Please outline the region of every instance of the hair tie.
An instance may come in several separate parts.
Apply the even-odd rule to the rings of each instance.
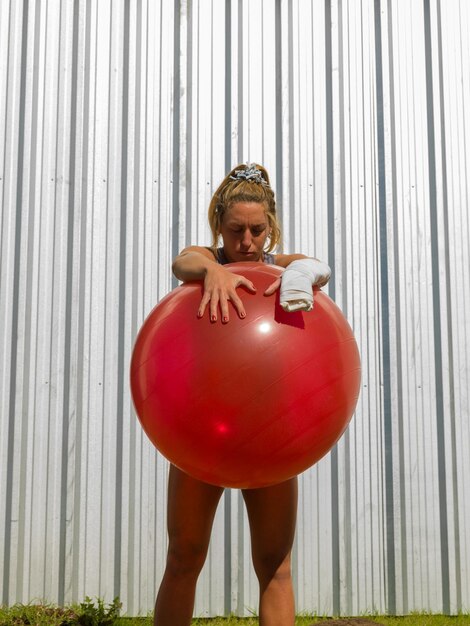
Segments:
[[[246,180],[249,182],[253,182],[261,184],[265,186],[269,187],[268,183],[264,178],[261,171],[257,168],[255,163],[247,164],[246,169],[241,169],[235,170],[234,175],[229,176],[233,180]]]

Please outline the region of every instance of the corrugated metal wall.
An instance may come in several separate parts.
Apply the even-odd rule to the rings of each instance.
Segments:
[[[121,597],[130,614],[145,613],[152,607],[165,556],[166,462],[157,456],[137,423],[130,401],[128,367],[133,340],[144,316],[171,287],[170,260],[185,243],[209,243],[205,213],[212,192],[231,164],[253,160],[264,163],[272,175],[282,215],[286,250],[315,254],[335,268],[328,290],[353,325],[363,359],[363,390],[351,428],[330,455],[302,476],[295,568],[298,610],[332,614],[420,610],[452,612],[470,609],[470,352],[470,219],[468,215],[470,144],[470,4],[465,0],[128,0],[12,0],[0,2],[0,190],[1,194],[0,285],[0,577],[4,604],[43,598],[63,603],[89,596]],[[201,615],[256,610],[257,590],[250,563],[248,531],[239,492],[228,490],[217,514],[210,555],[199,585],[196,612]]]

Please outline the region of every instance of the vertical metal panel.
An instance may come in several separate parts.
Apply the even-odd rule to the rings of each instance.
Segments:
[[[133,340],[147,312],[171,289],[170,260],[183,245],[210,243],[205,213],[212,193],[230,165],[251,160],[264,163],[271,175],[284,228],[284,248],[328,259],[334,270],[328,289],[352,324],[363,359],[363,388],[352,424],[331,454],[302,476],[294,566],[298,610],[329,614],[423,610],[453,613],[470,608],[469,448],[470,224],[467,209],[469,195],[470,7],[464,0],[401,1],[277,0],[50,1],[46,3],[0,2],[0,355],[0,574],[3,603],[28,602],[39,598],[62,603],[90,596],[120,597],[131,615],[149,612],[164,568],[166,544],[165,513],[167,465],[143,435],[132,409],[127,372]],[[258,591],[250,560],[249,532],[241,494],[228,490],[216,516],[211,550],[198,587],[195,611],[199,616],[256,610]]]

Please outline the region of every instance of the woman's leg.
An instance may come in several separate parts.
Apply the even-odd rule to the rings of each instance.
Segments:
[[[213,521],[223,489],[199,481],[190,477],[175,467],[171,465],[168,485],[168,512],[167,517],[169,541],[167,561],[164,575],[156,600],[154,619],[154,626],[189,626],[193,613],[196,583],[206,558]]]
[[[293,626],[295,621],[295,607],[291,571],[291,553],[295,532],[298,492],[297,477],[278,485],[260,489],[244,490],[243,495],[247,509],[250,526],[253,564],[260,584],[260,596],[259,619],[260,626]]]

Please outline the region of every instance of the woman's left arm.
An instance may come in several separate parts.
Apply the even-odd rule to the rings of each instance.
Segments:
[[[314,258],[308,257],[302,254],[277,254],[275,257],[275,265],[291,270],[287,274],[287,281],[284,277],[284,273],[269,286],[265,292],[267,296],[275,292],[281,285],[281,281],[286,284],[291,280],[294,273],[300,269],[303,274],[308,274],[312,285],[324,286],[328,281],[331,275],[331,271],[328,265]],[[301,261],[301,263],[294,263],[297,261]]]
[[[275,264],[286,269],[293,261],[308,258],[306,255],[300,254],[274,254],[275,260]]]

